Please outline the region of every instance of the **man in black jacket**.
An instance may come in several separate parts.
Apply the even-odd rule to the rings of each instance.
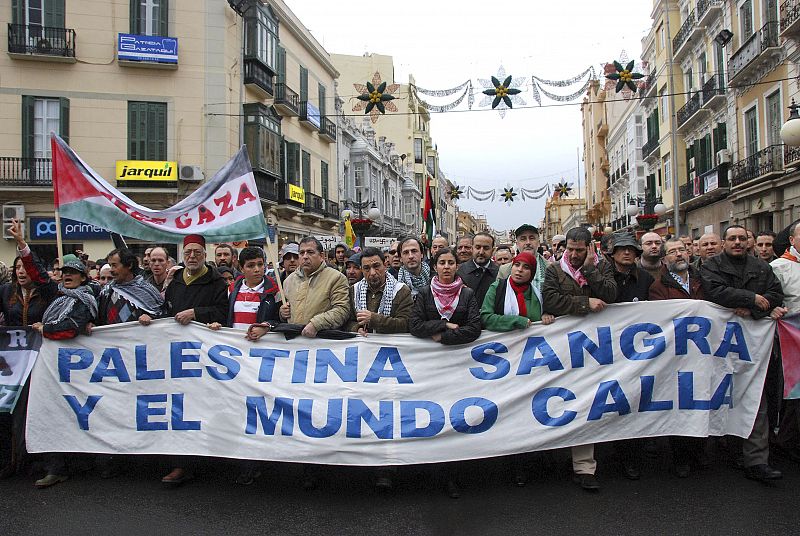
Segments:
[[[494,237],[486,232],[479,232],[473,237],[472,246],[472,260],[460,264],[457,273],[462,279],[467,287],[471,288],[475,293],[478,305],[480,308],[488,289],[497,277],[499,266],[491,258],[494,251]]]
[[[782,306],[784,297],[780,282],[774,274],[769,264],[747,253],[748,234],[745,228],[738,225],[731,225],[726,228],[723,234],[723,252],[716,256],[708,258],[701,267],[701,274],[704,292],[706,299],[724,307],[733,309],[738,316],[758,319],[770,316],[776,320],[782,317],[786,310]],[[743,459],[747,478],[760,481],[776,480],[782,477],[781,472],[769,466],[769,430],[766,393],[767,388],[765,385],[751,435],[743,443]]]

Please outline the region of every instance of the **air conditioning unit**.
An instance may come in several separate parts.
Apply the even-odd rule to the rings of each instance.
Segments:
[[[8,229],[14,219],[24,223],[25,211],[24,205],[6,204],[2,205],[3,227],[3,239],[12,239],[13,237],[8,231]]]
[[[180,180],[187,182],[200,182],[204,180],[204,174],[202,170],[199,166],[187,165],[180,165]]]
[[[695,158],[693,157],[689,159],[689,169],[691,170],[695,169]]]
[[[716,157],[716,164],[721,165],[730,162],[730,150],[724,149],[717,152]]]

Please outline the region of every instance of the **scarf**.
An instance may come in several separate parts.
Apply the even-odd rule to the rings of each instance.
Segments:
[[[77,303],[82,302],[87,306],[93,319],[97,317],[98,308],[97,302],[91,289],[88,285],[82,285],[75,289],[67,289],[62,284],[58,284],[59,296],[49,305],[44,314],[42,322],[50,325],[59,323],[68,317]]]
[[[398,291],[402,288],[404,284],[397,281],[391,274],[387,272],[386,279],[377,313],[386,316],[390,316],[392,307],[393,301]],[[356,311],[367,309],[367,298],[368,286],[367,280],[363,279],[357,283],[354,294],[355,298],[355,307]]]
[[[115,280],[113,280],[103,288],[103,295],[110,295],[110,293],[115,292],[120,296],[125,299],[137,308],[142,310],[150,315],[161,315],[164,300],[159,291],[151,284],[145,281],[140,274],[130,281],[125,283],[119,283]]]
[[[563,271],[568,275],[581,287],[587,286],[588,282],[583,274],[580,270],[580,268],[574,270],[568,260],[566,255],[562,255],[560,261],[560,265]],[[595,266],[599,265],[599,258],[597,254],[595,254]]]
[[[465,286],[463,281],[458,275],[452,283],[446,284],[440,282],[437,275],[431,281],[430,286],[436,307],[442,318],[450,320],[458,304],[461,290]]]
[[[401,267],[398,273],[397,280],[407,285],[411,289],[413,294],[416,295],[419,291],[428,286],[431,281],[431,269],[427,262],[423,260],[421,263],[420,275],[415,275],[407,270],[403,267]]]
[[[790,245],[789,249],[785,251],[781,258],[793,261],[794,262],[800,262],[800,254],[795,248],[795,247]]]
[[[194,275],[189,275],[185,267],[182,271],[183,280],[186,286],[188,286],[203,276],[208,272],[208,267],[204,264],[200,270]]]
[[[509,314],[527,317],[527,307],[524,294],[530,288],[531,284],[530,282],[520,285],[514,282],[510,276],[507,280],[507,284],[505,306],[506,309],[510,309],[512,311],[504,310],[504,314]],[[513,289],[513,293],[508,291]]]

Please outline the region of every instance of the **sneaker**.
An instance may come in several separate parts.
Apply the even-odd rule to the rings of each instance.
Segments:
[[[600,489],[600,484],[595,475],[591,474],[577,474],[577,473],[573,475],[573,481],[577,484],[583,489],[589,491],[596,491]]]
[[[46,476],[40,479],[35,482],[35,486],[40,489],[47,488],[59,483],[64,482],[69,478],[64,475],[47,474]]]
[[[781,479],[783,475],[779,470],[773,468],[767,464],[758,464],[760,465],[750,466],[745,468],[745,476],[749,479],[764,482]]]
[[[261,477],[261,472],[256,470],[247,470],[242,472],[237,476],[235,480],[235,484],[239,485],[248,486],[254,484],[255,480]]]

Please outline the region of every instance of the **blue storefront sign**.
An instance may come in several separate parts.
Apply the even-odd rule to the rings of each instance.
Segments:
[[[178,40],[172,37],[156,36],[147,36],[128,34],[118,34],[118,57],[120,60],[178,64]]]
[[[320,110],[316,107],[310,102],[307,102],[307,115],[308,121],[318,128],[320,128],[321,122],[321,115]]]
[[[65,218],[61,218],[62,239],[67,241],[84,240],[110,240],[110,235],[109,231],[101,227]],[[55,219],[51,217],[31,217],[29,220],[29,237],[31,241],[40,240],[56,240],[56,226]]]

